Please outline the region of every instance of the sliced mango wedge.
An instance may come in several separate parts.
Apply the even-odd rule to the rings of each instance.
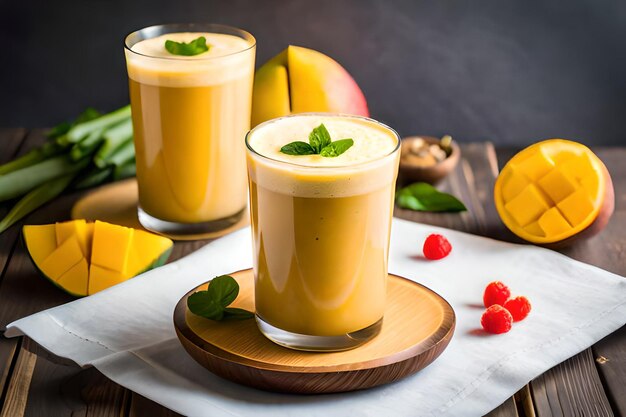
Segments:
[[[75,220],[67,222],[45,225],[28,225],[23,227],[23,237],[30,256],[38,270],[47,278],[59,287],[72,295],[79,296],[90,295],[110,287],[165,263],[171,252],[174,243],[169,239],[152,233],[98,221],[94,223],[83,220]]]

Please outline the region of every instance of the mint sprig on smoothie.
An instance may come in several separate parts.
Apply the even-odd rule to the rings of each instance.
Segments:
[[[203,36],[201,36],[189,42],[178,42],[170,40],[165,40],[165,47],[168,52],[174,55],[189,56],[199,55],[200,54],[206,52],[210,49],[211,45],[206,45],[206,38]]]
[[[280,152],[290,155],[309,155],[318,154],[323,157],[336,157],[342,154],[350,148],[354,143],[353,139],[348,138],[332,141],[329,133],[324,124],[320,124],[319,126],[313,129],[309,135],[309,143],[301,141],[295,141],[281,147]]]

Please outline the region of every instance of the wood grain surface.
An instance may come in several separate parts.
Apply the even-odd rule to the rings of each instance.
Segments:
[[[0,336],[0,413],[16,417],[65,416],[173,416],[177,414],[112,382],[94,369],[82,369],[66,360],[56,358],[31,345],[27,338],[6,339]],[[559,365],[534,381],[489,414],[500,417],[582,416],[581,411],[567,402],[571,396],[584,405],[608,404],[610,408],[599,408],[598,416],[626,416],[626,326],[564,363],[578,361],[584,363],[587,373],[574,366],[569,373]],[[491,195],[498,170],[516,150],[508,148],[495,148],[488,142],[461,144],[462,158],[453,173],[440,184],[440,188],[458,195],[469,208],[468,212],[457,214],[416,213],[396,208],[394,215],[401,218],[515,242],[520,241],[506,229],[497,217]],[[25,262],[23,248],[17,239],[21,224],[53,222],[69,218],[72,203],[83,194],[71,193],[52,202],[0,235],[0,329],[14,319],[69,301],[70,297],[40,278],[29,263]],[[593,148],[597,155],[603,160],[612,176],[616,193],[615,212],[608,226],[600,235],[562,251],[569,256],[624,276],[626,272],[626,166],[626,148]],[[42,129],[0,129],[0,163],[24,153],[44,140]],[[12,390],[12,400],[7,404],[9,385],[16,387],[15,379],[28,379],[22,360],[18,369],[19,356],[34,350],[38,353],[27,390]],[[171,260],[175,260],[203,246],[208,241],[176,242]],[[26,404],[25,408],[13,409],[13,404]],[[553,383],[542,378],[554,374]],[[569,396],[558,396],[559,392],[570,392]],[[0,214],[6,213],[6,208],[0,205]]]
[[[390,274],[388,284],[388,301],[381,332],[374,339],[355,349],[340,352],[322,353],[297,351],[278,346],[263,336],[253,320],[226,323],[209,320],[190,313],[186,306],[187,297],[196,291],[206,289],[206,284],[194,289],[181,299],[174,312],[174,323],[178,336],[186,350],[202,365],[216,374],[243,384],[272,391],[303,393],[325,393],[349,391],[367,388],[398,380],[424,368],[439,356],[447,346],[454,331],[455,317],[451,306],[441,297],[424,286]],[[254,277],[251,269],[231,274],[241,286],[239,296],[233,306],[254,311]]]

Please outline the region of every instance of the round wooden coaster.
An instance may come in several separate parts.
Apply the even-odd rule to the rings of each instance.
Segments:
[[[99,220],[128,227],[145,230],[139,221],[137,215],[138,195],[136,179],[132,178],[96,188],[77,201],[71,211],[71,219]],[[247,210],[238,222],[225,229],[211,233],[192,235],[165,235],[175,240],[191,240],[212,239],[220,237],[246,226],[249,224],[249,215]]]
[[[201,365],[217,375],[236,382],[265,390],[298,393],[329,393],[364,389],[398,380],[421,370],[437,358],[447,346],[454,332],[455,316],[453,309],[443,298],[426,287],[404,278],[390,274],[388,284],[388,301],[381,333],[369,342],[355,349],[339,352],[321,353],[296,351],[276,345],[261,334],[253,320],[215,322],[195,315],[189,312],[186,306],[187,297],[195,291],[206,289],[206,283],[186,294],[177,304],[174,314],[174,323],[178,337],[186,351]],[[240,285],[240,293],[233,306],[254,311],[254,281],[252,269],[231,274]]]

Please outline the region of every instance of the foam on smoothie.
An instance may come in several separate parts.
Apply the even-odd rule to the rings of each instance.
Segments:
[[[253,70],[247,63],[250,59],[246,56],[255,40],[247,40],[234,35],[217,33],[195,32],[182,32],[180,33],[171,33],[140,41],[133,45],[130,51],[126,50],[129,78],[141,83],[169,87],[185,87],[206,86],[225,83],[230,80],[246,76]],[[197,55],[189,56],[174,55],[168,52],[165,46],[166,39],[178,42],[189,42],[201,36],[205,36],[209,51]]]
[[[389,129],[364,119],[356,118],[329,116],[302,116],[300,117],[289,117],[268,124],[251,135],[248,142],[251,148],[261,155],[277,160],[305,166],[322,166],[327,167],[353,165],[375,160],[391,153],[397,145],[397,139],[389,133]],[[282,146],[294,141],[302,141],[307,142],[311,130],[323,123],[330,134],[332,141],[351,137],[354,141],[354,145],[345,152],[337,157],[323,157],[319,155],[290,155],[279,152]]]
[[[397,149],[399,139],[392,129],[367,118],[336,115],[304,114],[277,119],[267,123],[253,130],[248,137],[248,146],[263,157],[249,153],[248,162],[251,166],[250,177],[257,185],[280,193],[303,197],[330,198],[355,195],[366,193],[389,184],[391,175],[395,176],[397,171],[388,169],[389,164],[397,164],[398,153],[393,151]],[[293,141],[301,141],[308,142],[309,133],[323,122],[333,140],[352,138],[355,144],[338,157],[323,157],[319,155],[288,155],[279,151],[282,146]]]

